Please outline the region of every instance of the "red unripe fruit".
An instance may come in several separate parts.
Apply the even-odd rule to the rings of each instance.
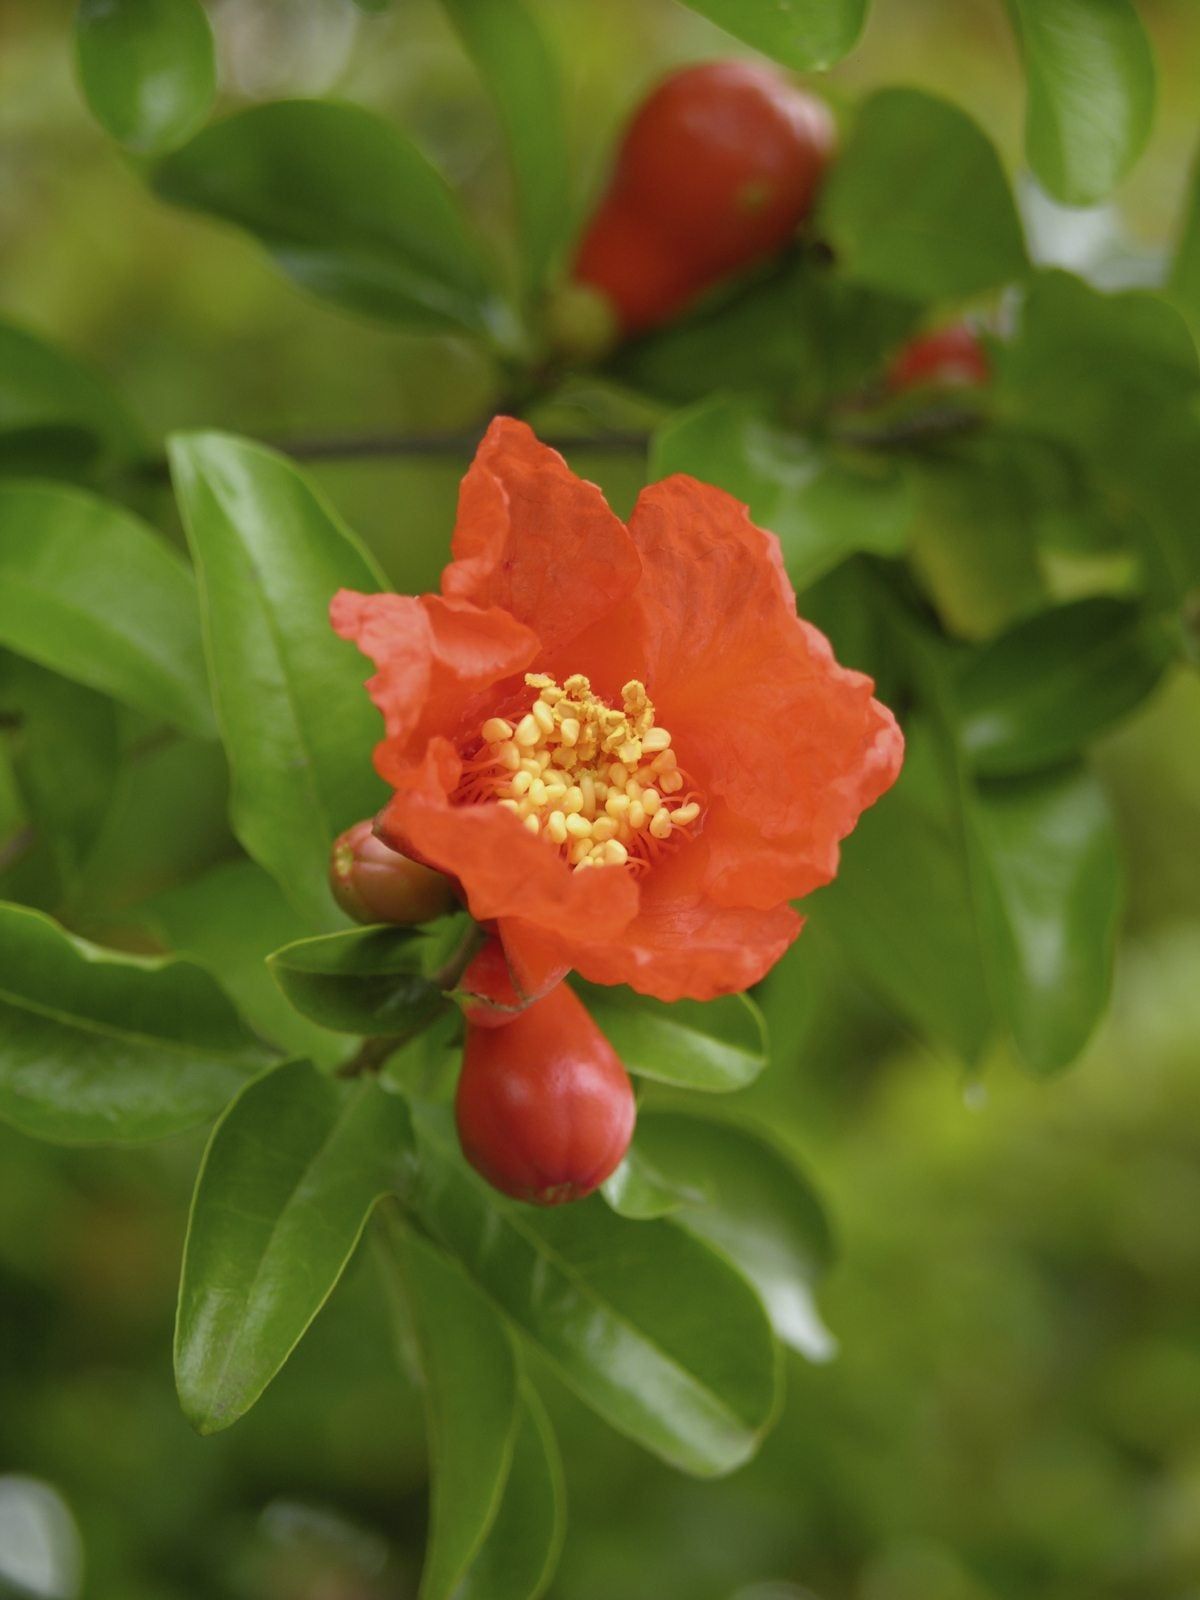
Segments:
[[[668,77],[644,101],[624,135],[611,183],[580,245],[573,272],[575,281],[591,285],[609,300],[624,333],[634,333],[672,319],[705,289],[781,249],[808,215],[836,144],[835,125],[829,108],[768,66],[739,61],[721,61],[687,68]]]
[[[964,321],[919,335],[902,346],[891,359],[886,374],[887,387],[894,394],[922,387],[981,387],[990,380],[990,365],[987,353],[974,329]]]
[[[435,919],[456,908],[458,903],[451,882],[442,874],[390,849],[374,834],[372,819],[365,819],[341,834],[331,849],[329,884],[340,907],[352,918],[363,923],[417,924]]]
[[[556,966],[533,975],[525,974],[522,982],[513,972],[511,963],[499,938],[491,934],[467,966],[454,993],[468,1023],[485,1029],[507,1026],[523,1011],[543,997],[561,981],[568,969],[564,966]]]
[[[553,1205],[583,1198],[616,1169],[630,1144],[637,1112],[632,1087],[624,1067],[580,1000],[563,982],[500,1029],[469,1026],[456,1099],[456,1116],[460,1141],[467,1160],[493,1187],[514,1198],[541,1205]]]

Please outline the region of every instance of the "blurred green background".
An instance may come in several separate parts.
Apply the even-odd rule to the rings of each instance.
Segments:
[[[788,1409],[757,1462],[726,1482],[694,1484],[640,1454],[551,1384],[567,1462],[571,1529],[554,1596],[582,1600],[1200,1600],[1200,686],[1179,672],[1100,754],[1121,813],[1131,883],[1114,1013],[1084,1059],[1058,1083],[1035,1085],[998,1058],[974,1082],[907,1042],[862,991],[848,990],[812,929],[765,988],[776,1058],[744,1102],[776,1124],[804,1156],[837,1224],[841,1259],[820,1299],[830,1360],[790,1360]],[[398,1375],[366,1256],[259,1408],[227,1434],[201,1441],[177,1412],[169,1357],[174,1289],[198,1138],[132,1153],[61,1152],[0,1131],[0,1549],[10,1585],[37,1572],[39,1532],[53,1536],[40,1592],[111,1600],[360,1600],[415,1594],[427,1504],[420,1404]],[[0,314],[24,322],[105,370],[153,433],[203,424],[273,440],[475,427],[500,390],[499,376],[461,343],[384,332],[313,303],[284,283],[249,240],[157,202],[85,112],[72,74],[67,0],[0,0]],[[327,93],[369,104],[412,130],[489,225],[501,226],[509,200],[490,107],[433,0],[401,0],[375,18],[344,0],[211,0],[227,103]],[[997,0],[877,0],[862,45],[827,81],[834,99],[894,81],[938,89],[972,110],[1016,168],[1022,111],[1013,47]],[[737,48],[671,0],[544,0],[539,9],[566,63],[581,214],[621,117],[664,66]],[[1150,278],[1174,227],[1200,122],[1200,5],[1190,0],[1142,6],[1164,74],[1155,138],[1105,220],[1029,204],[1042,254],[1077,264],[1118,225],[1125,281]],[[322,465],[313,472],[405,590],[431,586],[444,559],[463,457]],[[626,509],[642,480],[642,457],[575,451],[570,458]],[[169,497],[148,489],[146,510],[170,530]]]

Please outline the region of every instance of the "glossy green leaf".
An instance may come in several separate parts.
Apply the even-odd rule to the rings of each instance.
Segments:
[[[371,112],[351,105],[316,101],[285,101],[253,106],[211,126],[157,167],[154,186],[166,199],[241,226],[263,242],[284,272],[303,288],[354,311],[407,325],[486,332],[493,314],[489,276],[480,251],[443,179],[399,130]]]
[[[21,906],[0,905],[0,1115],[28,1133],[62,1142],[139,1141],[161,1137],[200,1124],[220,1110],[244,1083],[270,1061],[270,1053],[247,1029],[211,975],[187,961],[153,961],[118,955],[69,935],[47,916]]]
[[[679,1113],[641,1113],[634,1145],[653,1169],[681,1191],[682,1202],[672,1215],[675,1222],[724,1252],[757,1289],[780,1339],[806,1355],[826,1352],[828,1339],[812,1311],[811,1286],[827,1270],[832,1252],[829,1228],[818,1198],[793,1161],[758,1135],[738,1126]]]
[[[158,154],[184,141],[207,116],[215,93],[215,56],[212,32],[200,0],[81,0],[76,17],[77,60],[84,93],[96,118],[118,142],[141,154]]]
[[[30,331],[0,320],[0,471],[32,473],[47,476],[72,476],[89,469],[105,469],[115,461],[136,454],[141,445],[140,430],[117,394],[99,377]]]
[[[386,1232],[388,1265],[399,1275],[405,1313],[416,1348],[425,1392],[432,1485],[429,1532],[419,1594],[420,1600],[451,1600],[496,1518],[510,1470],[519,1420],[518,1370],[510,1336],[492,1304],[454,1262],[389,1216]]]
[[[753,521],[779,536],[789,574],[796,588],[803,587],[858,550],[896,556],[904,550],[913,508],[907,478],[891,464],[845,459],[796,433],[788,433],[771,423],[763,409],[750,400],[717,396],[669,419],[657,432],[652,443],[649,472],[652,480],[680,471],[717,485],[747,504]]]
[[[1059,606],[1027,619],[971,657],[957,682],[956,695],[961,717],[959,739],[976,772],[986,775],[1018,774],[1064,761],[1142,702],[1158,683],[1173,650],[1170,634],[1135,605],[1117,599],[1097,597]]]
[[[216,733],[204,668],[195,585],[191,574],[169,546],[129,513],[80,490],[47,484],[0,485],[0,643],[68,677],[201,736]]]
[[[247,1086],[214,1129],[197,1182],[183,1263],[175,1342],[175,1376],[184,1413],[202,1433],[214,1432],[234,1422],[251,1407],[287,1359],[337,1283],[378,1198],[405,1186],[413,1148],[405,1103],[368,1081],[347,1085],[330,1080],[305,1061],[285,1063]]]
[[[859,37],[866,17],[869,0],[684,0],[689,8],[703,15],[745,43],[798,72],[829,67],[850,51]]]
[[[925,301],[964,297],[1020,279],[1029,266],[1013,197],[994,147],[970,117],[952,104],[911,88],[891,88],[878,91],[862,106],[846,146],[823,191],[820,224],[846,273],[875,288]]]
[[[171,458],[176,490],[198,574],[214,699],[232,775],[231,815],[235,831],[250,855],[275,876],[291,899],[317,926],[333,924],[335,911],[325,882],[329,849],[337,833],[381,806],[385,792],[371,769],[371,752],[381,728],[363,687],[367,666],[353,646],[335,637],[328,621],[329,601],[340,587],[375,591],[383,581],[370,558],[296,469],[280,456],[242,440],[215,434],[193,434],[172,440]]]
[[[1031,166],[1050,195],[1067,205],[1082,206],[1104,199],[1134,163],[1146,143],[1154,113],[1155,71],[1151,47],[1131,0],[1008,0],[1008,9],[1022,47],[1028,90],[1025,145]]]
[[[447,1115],[426,1109],[417,1116],[420,1182],[412,1205],[432,1236],[459,1259],[484,1290],[546,1354],[581,1397],[613,1426],[681,1470],[704,1476],[729,1472],[753,1455],[774,1414],[779,1373],[777,1348],[761,1305],[744,1280],[708,1247],[664,1221],[630,1222],[616,1216],[599,1198],[547,1211],[502,1200],[469,1170],[458,1153]]]
[[[810,923],[831,932],[850,967],[931,1042],[943,1044],[968,1063],[978,1059],[993,1030],[993,1015],[978,944],[960,822],[926,729],[909,721],[905,764],[897,783],[882,802],[866,812],[842,847],[838,877],[805,904]]]
[[[1119,848],[1114,822],[1101,787],[1091,774],[1080,767],[1024,779],[998,780],[983,785],[967,802],[970,857],[981,943],[997,1010],[1022,1060],[1033,1072],[1050,1073],[1068,1064],[1083,1048],[1105,1008],[1111,987],[1113,954],[1122,894]]]
[[[669,1004],[636,994],[623,986],[604,987],[582,983],[576,984],[594,1018],[631,1073],[678,1086],[708,1092],[731,1092],[752,1083],[768,1062],[768,1044],[760,1012],[748,995],[733,995],[706,1002],[686,1000]]]
[[[244,859],[223,862],[197,877],[139,904],[136,915],[171,951],[191,958],[210,970],[256,1030],[291,1055],[306,1056],[321,1066],[333,1067],[353,1049],[351,1041],[337,1038],[299,1014],[285,997],[267,965],[267,957],[284,944],[305,936],[305,923],[274,880],[253,862]]]
[[[619,1165],[600,1188],[606,1201],[619,1215],[635,1220],[646,1220],[667,1216],[679,1210],[686,1197],[696,1201],[703,1198],[701,1191],[686,1189],[671,1181],[651,1163],[635,1139]]]
[[[440,990],[426,974],[429,939],[413,929],[390,926],[357,929],[293,942],[270,956],[268,966],[280,987],[297,1011],[326,1028],[362,1035],[392,1035],[400,1037],[417,1033],[447,1004]]]
[[[495,102],[506,134],[515,188],[522,252],[522,278],[532,292],[542,284],[572,222],[564,106],[558,63],[534,13],[520,0],[442,0]]]
[[[503,1497],[488,1535],[455,1593],[455,1600],[540,1600],[552,1580],[565,1535],[566,1513],[562,1464],[551,1422],[535,1390],[526,1382],[521,1385],[517,1432]]]

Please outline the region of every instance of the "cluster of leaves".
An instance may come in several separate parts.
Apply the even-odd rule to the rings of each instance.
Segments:
[[[197,1185],[178,1312],[177,1375],[185,1411],[205,1431],[236,1421],[279,1369],[337,1281],[371,1214],[407,1349],[425,1376],[437,1473],[424,1595],[536,1596],[552,1569],[563,1517],[555,1448],[522,1352],[536,1346],[601,1417],[685,1472],[725,1473],[752,1455],[777,1409],[781,1346],[812,1348],[811,1288],[830,1256],[820,1206],[789,1156],[713,1107],[766,1064],[762,1022],[749,999],[666,1007],[618,992],[589,992],[595,1016],[645,1090],[635,1151],[599,1198],[547,1215],[499,1200],[460,1161],[446,1115],[456,1056],[455,1014],[434,980],[459,928],[346,930],[324,887],[328,841],[384,798],[368,762],[376,730],[357,655],[327,629],[332,591],[386,586],[372,559],[294,466],[256,444],[210,432],[173,438],[169,458],[190,565],[133,511],[150,445],[104,386],[28,333],[0,327],[0,702],[10,757],[0,777],[1,1115],[32,1135],[65,1141],[157,1139],[219,1116]],[[539,417],[575,416],[598,391],[605,416],[652,417],[651,475],[682,469],[733,491],[780,537],[803,607],[902,715],[911,751],[900,787],[847,844],[841,877],[810,908],[844,960],[923,1038],[972,1066],[1001,1038],[1032,1071],[1051,1072],[1075,1058],[1105,1005],[1120,892],[1118,839],[1086,747],[1144,700],[1186,644],[1185,612],[1200,581],[1192,479],[1200,459],[1200,368],[1187,320],[1200,321],[1199,229],[1189,225],[1163,290],[1114,293],[1034,264],[1000,159],[961,109],[914,90],[882,90],[859,107],[806,245],[579,380],[548,365],[540,308],[571,228],[560,84],[534,15],[514,0],[445,0],[497,106],[511,152],[519,237],[507,267],[483,243],[438,173],[401,130],[354,106],[302,101],[260,105],[205,126],[214,84],[210,30],[197,0],[83,3],[77,23],[81,75],[92,109],[115,137],[150,160],[146,176],[160,196],[249,230],[298,285],[359,315],[478,341]],[[1028,156],[1048,191],[1073,204],[1105,194],[1135,158],[1149,123],[1153,68],[1133,10],[1119,0],[1012,0],[1029,82]],[[923,321],[976,301],[991,315],[993,381],[977,394],[886,397],[877,379],[889,351]],[[866,0],[706,4],[693,7],[790,66],[824,65],[854,43]],[[360,1039],[386,1037],[391,1053],[378,1077],[343,1079]]]

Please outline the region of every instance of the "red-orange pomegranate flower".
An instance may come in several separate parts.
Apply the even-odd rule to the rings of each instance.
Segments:
[[[378,669],[368,687],[386,722],[375,765],[396,792],[376,825],[385,842],[459,880],[474,918],[496,927],[519,991],[533,996],[571,968],[601,985],[623,983],[664,1000],[738,992],[763,977],[800,931],[801,920],[788,903],[832,879],[838,864],[838,843],[899,773],[904,742],[890,712],[873,698],[870,679],[838,666],[823,635],[798,617],[776,537],[755,527],[729,494],[681,475],[645,489],[626,528],[596,486],[579,478],[521,422],[501,417],[492,424],[462,485],[452,553],[438,596],[338,593],[332,607],[333,626],[372,659]]]

